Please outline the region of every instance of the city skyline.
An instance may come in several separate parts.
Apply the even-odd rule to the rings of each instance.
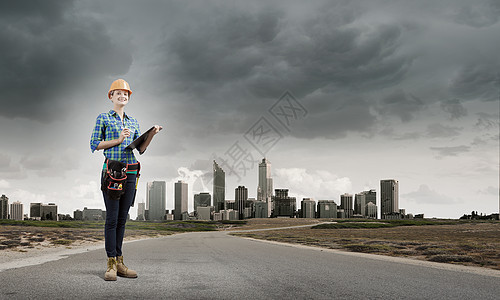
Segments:
[[[368,191],[360,191],[353,194],[345,193],[339,195],[338,200],[331,197],[320,199],[310,196],[302,198],[292,197],[295,201],[295,207],[302,207],[302,202],[306,200],[315,202],[318,206],[319,202],[330,201],[337,203],[339,209],[344,210],[345,218],[352,218],[355,213],[364,217],[372,217],[383,220],[385,214],[402,213],[399,204],[399,181],[394,179],[381,179],[379,193],[374,189],[369,188]],[[181,180],[171,182],[174,190],[171,207],[167,206],[168,198],[167,193],[168,185],[166,181],[159,180],[147,183],[146,202],[135,202],[136,211],[131,206],[129,214],[133,215],[135,211],[140,215],[139,211],[144,210],[150,211],[149,206],[153,197],[154,215],[149,215],[150,220],[163,220],[162,212],[170,210],[176,212],[173,216],[174,220],[182,220],[181,213],[177,213],[176,207],[181,207],[182,212],[190,213],[195,212],[197,197],[206,196],[211,200],[212,196],[208,191],[194,192],[191,186]],[[235,200],[224,199],[228,188],[225,184],[225,172],[214,159],[213,164],[213,179],[208,182],[213,183],[213,191],[222,194],[218,197],[225,200],[220,209],[226,209],[227,200],[235,202],[235,209],[243,204],[246,198],[267,202],[259,199],[260,186],[257,186],[256,198],[249,197],[248,188],[240,185],[235,188]],[[272,176],[267,172],[270,172],[270,162],[264,157],[259,167],[258,178],[259,184],[262,178],[266,178],[267,184],[272,183]],[[274,191],[279,191],[288,197],[289,188],[284,187],[273,190],[271,197],[275,196]],[[2,207],[7,205],[9,199],[6,195],[2,195]],[[357,212],[357,205],[366,209],[364,213]],[[424,213],[418,211],[411,211],[411,215]],[[370,202],[374,204],[374,207],[366,208]],[[375,215],[368,213],[368,209],[375,211]],[[215,210],[216,204],[215,199],[211,203]],[[268,213],[268,217],[272,217],[272,208]],[[15,201],[20,206],[22,211],[23,203]],[[5,209],[0,209],[3,214],[7,214]],[[358,204],[358,197],[363,200]],[[188,194],[192,194],[192,198],[188,198]],[[30,206],[34,204],[42,204],[30,202]],[[11,207],[13,203],[9,203],[7,207]],[[15,208],[19,216],[19,208]],[[240,210],[239,217],[244,214]],[[58,207],[56,203],[49,204]],[[205,204],[207,200],[200,200]],[[189,207],[194,209],[183,210]],[[71,215],[71,212],[62,214]],[[465,215],[470,211],[464,211]],[[453,218],[458,219],[461,215]],[[238,203],[238,199],[243,203]],[[28,214],[23,212],[23,216]],[[31,216],[31,207],[29,217]],[[366,200],[367,194],[369,198]]]
[[[249,197],[257,197],[259,159],[265,157],[272,162],[273,187],[290,189],[290,196],[296,198],[337,199],[344,193],[353,194],[379,187],[378,179],[399,179],[399,202],[410,212],[421,212],[430,217],[454,218],[472,210],[487,213],[499,212],[500,57],[498,53],[500,23],[498,2],[487,0],[397,1],[282,1],[273,0],[260,2],[211,0],[189,3],[174,1],[139,2],[127,0],[98,2],[76,0],[60,2],[43,1],[35,5],[22,2],[4,2],[1,21],[6,41],[1,50],[0,141],[0,193],[23,203],[25,213],[30,203],[57,203],[60,212],[69,213],[76,207],[105,208],[99,185],[103,158],[102,151],[91,153],[88,141],[97,116],[112,109],[107,94],[111,82],[118,78],[126,79],[133,92],[125,111],[139,121],[142,133],[155,123],[164,126],[145,153],[136,157],[141,163],[141,175],[136,203],[146,201],[146,182],[167,181],[167,206],[173,208],[174,182],[182,180],[193,188],[188,192],[190,203],[194,193],[211,190],[212,161],[216,159],[226,171],[227,192],[240,185],[249,187]],[[134,16],[127,22],[122,21],[132,10]]]

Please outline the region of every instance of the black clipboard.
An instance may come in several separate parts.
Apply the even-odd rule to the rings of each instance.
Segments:
[[[152,126],[149,130],[142,134],[139,138],[135,139],[132,143],[128,145],[125,149],[129,149],[131,150],[135,149],[143,143],[147,138],[150,132],[152,132],[153,129],[154,131],[155,126]]]

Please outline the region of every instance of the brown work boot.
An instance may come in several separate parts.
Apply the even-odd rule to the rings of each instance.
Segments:
[[[104,276],[104,279],[107,281],[116,281],[117,279],[117,262],[115,257],[109,257],[108,259],[107,266],[107,270]]]
[[[123,264],[123,256],[118,256],[117,259],[117,275],[120,276],[130,278],[137,278],[137,272],[133,270],[130,269]]]

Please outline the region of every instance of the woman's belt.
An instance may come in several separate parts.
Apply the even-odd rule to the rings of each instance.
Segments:
[[[126,164],[126,173],[129,174],[138,174],[140,169],[140,163],[138,162],[136,163]],[[103,170],[106,170],[107,166],[107,163],[106,163],[108,159],[107,158],[104,162],[103,166]]]

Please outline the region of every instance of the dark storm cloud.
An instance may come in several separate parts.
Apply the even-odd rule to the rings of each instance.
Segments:
[[[450,89],[453,95],[458,98],[465,100],[476,100],[478,99],[484,101],[498,101],[500,90],[500,75],[499,70],[500,64],[500,60],[496,59],[497,60],[491,60],[486,63],[479,64],[475,63],[471,63],[462,68],[455,78],[453,80]]]
[[[459,99],[452,99],[450,100],[442,101],[440,105],[442,110],[450,114],[450,118],[453,119],[458,119],[462,117],[467,116],[467,109],[464,107]]]
[[[0,154],[0,178],[13,179],[21,179],[26,177],[26,175],[21,169],[19,164],[12,160],[11,156],[4,154]]]
[[[399,51],[406,28],[399,24],[376,24],[369,26],[358,25],[357,21],[363,14],[362,10],[340,1],[312,7],[298,18],[287,5],[272,5],[258,9],[240,8],[232,5],[230,9],[209,5],[195,19],[189,18],[189,23],[174,29],[166,38],[159,48],[162,57],[154,65],[155,78],[169,78],[170,87],[189,96],[190,104],[203,105],[205,113],[215,118],[220,109],[227,113],[245,111],[237,117],[250,123],[270,106],[286,90],[292,91],[314,115],[303,130],[296,130],[290,133],[299,136],[307,133],[310,138],[328,131],[327,136],[343,136],[348,130],[359,131],[369,128],[375,120],[367,101],[361,101],[365,106],[358,105],[356,101],[351,103],[345,99],[353,98],[355,93],[381,89],[395,85],[402,80],[412,64],[414,57]],[[412,119],[410,110],[421,107],[415,97],[408,95],[392,106],[391,111],[405,120]],[[343,110],[329,111],[323,107],[338,107],[344,105]],[[215,122],[225,122],[223,116]],[[322,98],[312,95],[318,91]]]
[[[479,116],[475,125],[478,128],[484,130],[497,130],[500,126],[500,115],[498,114],[494,114],[482,112],[476,114]]]
[[[343,7],[320,7],[304,20],[294,20],[287,17],[286,12],[276,8],[270,11],[234,11],[216,16],[207,16],[189,29],[183,28],[175,31],[162,47],[166,64],[162,71],[176,78],[180,89],[193,89],[199,92],[205,92],[203,88],[219,89],[224,85],[243,82],[247,88],[260,97],[273,97],[285,87],[293,87],[297,95],[302,96],[320,88],[335,85],[343,88],[380,87],[398,82],[411,64],[412,58],[397,54],[402,28],[396,24],[375,26],[369,30],[350,26],[355,19],[342,16],[335,10]]]
[[[414,117],[414,115],[425,108],[425,103],[419,98],[411,94],[406,93],[400,90],[398,90],[388,96],[381,101],[378,108],[379,113],[383,115],[394,115],[399,117],[402,122],[407,122],[411,121]]]
[[[122,47],[114,43],[102,23],[92,18],[79,16],[72,8],[72,1],[37,1],[26,3],[22,1],[4,2],[0,4],[1,18],[0,25],[3,29],[0,33],[2,44],[0,48],[0,87],[3,93],[0,97],[1,115],[10,118],[25,117],[43,121],[47,121],[61,113],[74,94],[70,93],[71,88],[76,88],[73,93],[81,94],[86,92],[82,87],[88,79],[126,73],[132,61],[130,53]],[[60,102],[63,96],[65,102]]]
[[[464,128],[450,126],[434,123],[435,124],[430,124],[427,129],[427,136],[431,138],[446,138],[451,137],[458,136],[463,129]]]
[[[495,24],[499,21],[500,13],[500,2],[497,0],[489,0],[485,1],[476,1],[466,4],[459,8],[454,17],[455,22],[478,28],[483,27],[490,26]]]

